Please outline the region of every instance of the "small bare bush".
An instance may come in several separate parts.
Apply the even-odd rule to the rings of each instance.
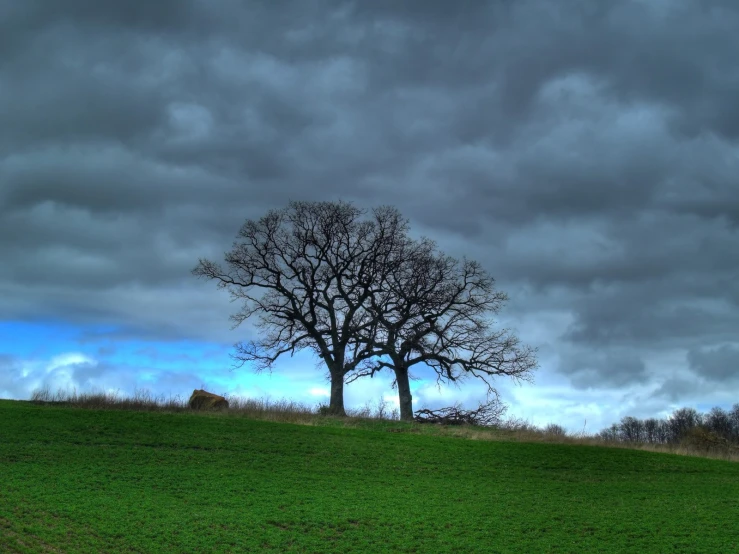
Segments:
[[[31,402],[36,402],[40,403],[45,402],[50,402],[52,397],[48,387],[41,388],[35,389],[32,393],[30,398]]]
[[[380,397],[374,406],[369,401],[363,406],[359,408],[351,410],[347,410],[347,415],[353,418],[368,419],[391,420],[399,420],[399,414],[397,408],[391,410],[387,409],[390,403],[382,397]]]
[[[460,404],[450,407],[443,408],[435,410],[423,409],[416,411],[415,421],[419,423],[428,423],[446,425],[462,425],[493,426],[499,424],[502,416],[507,410],[507,406],[501,403],[496,398],[486,403],[481,403],[476,410],[463,410]]]
[[[539,432],[539,429],[535,425],[524,419],[517,417],[512,417],[501,422],[497,427],[502,430],[513,432],[522,432],[526,433]]]
[[[367,419],[372,418],[373,416],[371,404],[368,401],[365,405],[359,408],[351,410],[347,410],[347,415],[351,417]]]
[[[567,432],[561,425],[550,423],[544,429],[544,434],[550,437],[558,438],[562,438],[567,436]]]

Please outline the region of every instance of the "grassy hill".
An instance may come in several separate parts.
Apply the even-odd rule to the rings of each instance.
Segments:
[[[370,426],[364,429],[259,421],[228,413],[98,410],[0,400],[0,552],[147,552],[337,552],[399,553],[538,552],[739,552],[739,463],[632,450],[580,445],[480,441],[414,432],[403,424]]]

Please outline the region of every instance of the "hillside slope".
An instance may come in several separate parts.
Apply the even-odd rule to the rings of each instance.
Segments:
[[[739,552],[739,463],[620,449],[573,445],[475,441],[446,437],[264,422],[221,414],[168,413],[89,410],[0,400],[0,552],[430,552]]]

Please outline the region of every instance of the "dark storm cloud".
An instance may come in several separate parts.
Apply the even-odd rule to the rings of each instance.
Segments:
[[[194,283],[189,271],[199,257],[220,258],[244,220],[295,199],[349,199],[365,207],[389,203],[410,217],[414,231],[428,234],[455,255],[472,254],[491,270],[503,288],[524,294],[511,302],[511,317],[535,322],[545,310],[569,315],[561,328],[547,328],[548,344],[563,348],[560,369],[578,388],[640,384],[653,376],[644,362],[649,352],[691,348],[694,371],[720,377],[700,353],[735,340],[739,321],[739,155],[739,64],[739,8],[730,1],[588,1],[317,1],[269,2],[205,1],[47,2],[0,0],[0,318],[57,318],[119,326],[114,336],[204,337],[233,343],[225,316],[234,308],[205,284]],[[675,385],[669,394],[690,392]]]

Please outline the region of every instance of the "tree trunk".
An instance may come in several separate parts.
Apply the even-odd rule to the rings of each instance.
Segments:
[[[413,414],[412,397],[410,389],[408,368],[400,365],[396,365],[395,369],[395,373],[398,391],[400,410],[400,419],[403,421],[413,421]]]
[[[346,415],[344,404],[344,398],[343,394],[344,390],[344,376],[342,372],[331,372],[331,393],[328,414],[345,417]]]

